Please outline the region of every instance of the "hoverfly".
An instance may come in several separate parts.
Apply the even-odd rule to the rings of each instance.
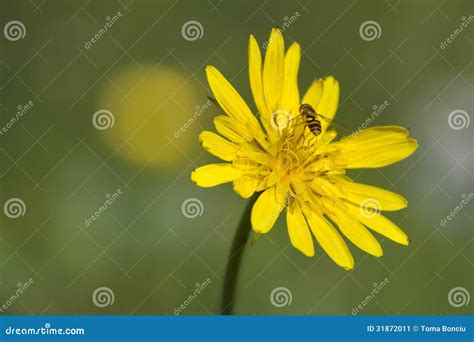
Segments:
[[[350,128],[343,124],[333,119],[329,118],[317,113],[311,105],[307,104],[302,104],[299,108],[299,115],[298,115],[287,122],[290,122],[300,117],[304,118],[302,124],[305,124],[313,135],[315,137],[319,136],[322,132],[322,128],[321,123],[319,119],[326,121],[330,125],[332,125],[343,130],[350,130]],[[223,110],[217,101],[217,100],[209,96],[207,97],[211,102],[222,110]]]
[[[299,108],[299,115],[294,118],[294,119],[302,116],[304,121],[303,124],[305,124],[313,135],[316,137],[322,132],[321,121],[318,119],[322,119],[328,123],[344,130],[349,130],[349,128],[343,124],[338,122],[333,119],[328,118],[316,112],[311,105],[307,104],[302,104]]]

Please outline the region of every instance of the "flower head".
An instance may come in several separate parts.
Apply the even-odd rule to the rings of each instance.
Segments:
[[[397,126],[385,126],[369,128],[335,141],[336,131],[331,128],[339,101],[339,84],[332,76],[315,80],[304,95],[300,96],[297,80],[300,57],[300,45],[294,42],[286,52],[281,31],[273,28],[263,63],[258,44],[254,37],[250,36],[248,51],[250,85],[259,115],[255,116],[237,91],[216,68],[208,65],[206,72],[210,88],[224,113],[213,120],[218,134],[208,131],[201,132],[200,143],[208,152],[226,162],[202,166],[193,171],[191,178],[200,187],[211,187],[232,181],[236,193],[245,198],[261,192],[252,209],[251,220],[253,230],[257,233],[264,234],[269,232],[285,208],[289,238],[293,246],[307,256],[315,255],[313,235],[321,246],[338,265],[347,269],[353,268],[354,260],[340,233],[361,249],[375,256],[382,256],[382,248],[370,230],[406,246],[409,242],[405,233],[389,220],[380,214],[380,210],[391,211],[407,207],[407,201],[398,194],[372,186],[353,182],[346,174],[346,169],[377,168],[394,163],[410,156],[418,146],[416,141],[408,137],[407,129]],[[321,130],[312,131],[306,117],[300,114],[300,107],[303,103],[313,109]]]

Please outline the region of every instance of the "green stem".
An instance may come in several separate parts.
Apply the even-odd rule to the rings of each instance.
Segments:
[[[251,210],[258,196],[255,193],[249,200],[243,213],[233,240],[227,264],[224,283],[221,306],[221,315],[232,315],[234,307],[236,288],[242,256],[251,231],[251,224],[250,220]]]

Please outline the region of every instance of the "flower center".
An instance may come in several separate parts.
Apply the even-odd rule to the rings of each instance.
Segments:
[[[307,165],[308,157],[309,155],[307,149],[304,149],[301,144],[297,145],[292,141],[295,137],[292,132],[287,131],[283,134],[287,136],[282,138],[278,151],[274,158],[272,168],[276,175],[280,184],[285,184],[289,186],[291,195],[295,197],[297,192],[295,189],[296,187],[300,188],[304,186],[305,178],[305,168]]]

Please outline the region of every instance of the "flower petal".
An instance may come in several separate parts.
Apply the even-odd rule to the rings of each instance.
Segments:
[[[342,233],[352,242],[358,247],[368,253],[378,257],[382,256],[383,252],[381,247],[379,243],[371,233],[358,221],[354,218],[348,215],[344,211],[339,210],[334,214],[329,214],[329,216],[333,222],[337,224]]]
[[[337,110],[339,99],[339,82],[331,76],[329,76],[324,79],[323,86],[323,93],[321,99],[318,104],[316,109],[317,113],[323,115],[327,118],[332,119],[335,115]]]
[[[299,97],[298,80],[297,80],[300,61],[300,45],[295,42],[289,48],[285,56],[284,63],[284,82],[281,100],[281,107],[287,110],[292,111],[298,111],[300,99]]]
[[[359,183],[356,183],[340,179],[336,182],[339,187],[340,191],[338,195],[359,206],[359,205],[368,208],[378,210],[393,211],[402,209],[406,207],[408,202],[404,197],[396,193],[377,187]]]
[[[306,92],[303,98],[302,103],[309,104],[314,108],[317,108],[320,101],[322,97],[323,91],[323,86],[324,80],[322,79],[318,79],[314,81],[313,82]]]
[[[242,123],[239,122],[226,115],[219,115],[214,118],[214,124],[218,132],[225,137],[233,142],[243,143],[244,142],[251,141],[253,137],[252,136]]]
[[[252,196],[255,192],[257,189],[258,185],[258,181],[256,178],[245,176],[247,177],[242,177],[233,181],[233,188],[235,192],[241,196],[243,198],[248,198]]]
[[[292,245],[306,256],[314,256],[314,246],[311,234],[309,228],[301,210],[297,205],[292,205],[287,211],[287,222],[288,232]]]
[[[285,193],[276,187],[275,185],[261,194],[252,208],[251,219],[252,227],[255,232],[263,234],[268,232],[273,226],[285,206]]]
[[[284,67],[284,42],[282,34],[280,30],[276,28],[273,28],[269,38],[268,47],[266,52],[263,70],[263,90],[268,110],[271,113],[279,108],[280,101],[283,87]]]
[[[199,139],[202,147],[210,153],[219,158],[225,161],[232,161],[236,157],[239,147],[223,138],[219,135],[213,132],[207,131],[200,132]]]
[[[262,116],[265,117],[269,116],[265,101],[263,92],[262,71],[262,61],[260,49],[256,40],[252,34],[249,39],[248,53],[249,59],[249,76],[250,84],[254,100],[256,104],[257,108]]]
[[[334,227],[323,217],[308,208],[304,210],[304,214],[308,222],[312,232],[321,246],[333,261],[340,266],[348,270],[354,268],[354,260],[346,244],[343,239]]]
[[[191,180],[199,186],[204,187],[211,187],[225,183],[233,181],[241,176],[243,172],[233,167],[232,164],[224,163],[219,164],[209,164],[198,168],[193,171],[191,175]]]
[[[346,168],[377,168],[389,165],[404,159],[411,155],[418,147],[416,140],[409,138],[407,129],[399,126],[379,126],[365,129],[341,140],[331,145],[331,147],[337,147],[339,151],[339,155],[337,158],[338,163],[342,164]]]
[[[210,87],[219,104],[226,113],[237,121],[243,123],[245,128],[253,135],[259,132],[255,131],[259,129],[258,122],[243,99],[235,89],[219,71],[214,66],[206,66],[206,73]]]
[[[352,205],[348,205],[348,212],[359,221],[369,228],[386,237],[394,241],[403,245],[409,245],[409,240],[406,234],[396,225],[391,221],[379,213],[374,213],[358,207]]]

